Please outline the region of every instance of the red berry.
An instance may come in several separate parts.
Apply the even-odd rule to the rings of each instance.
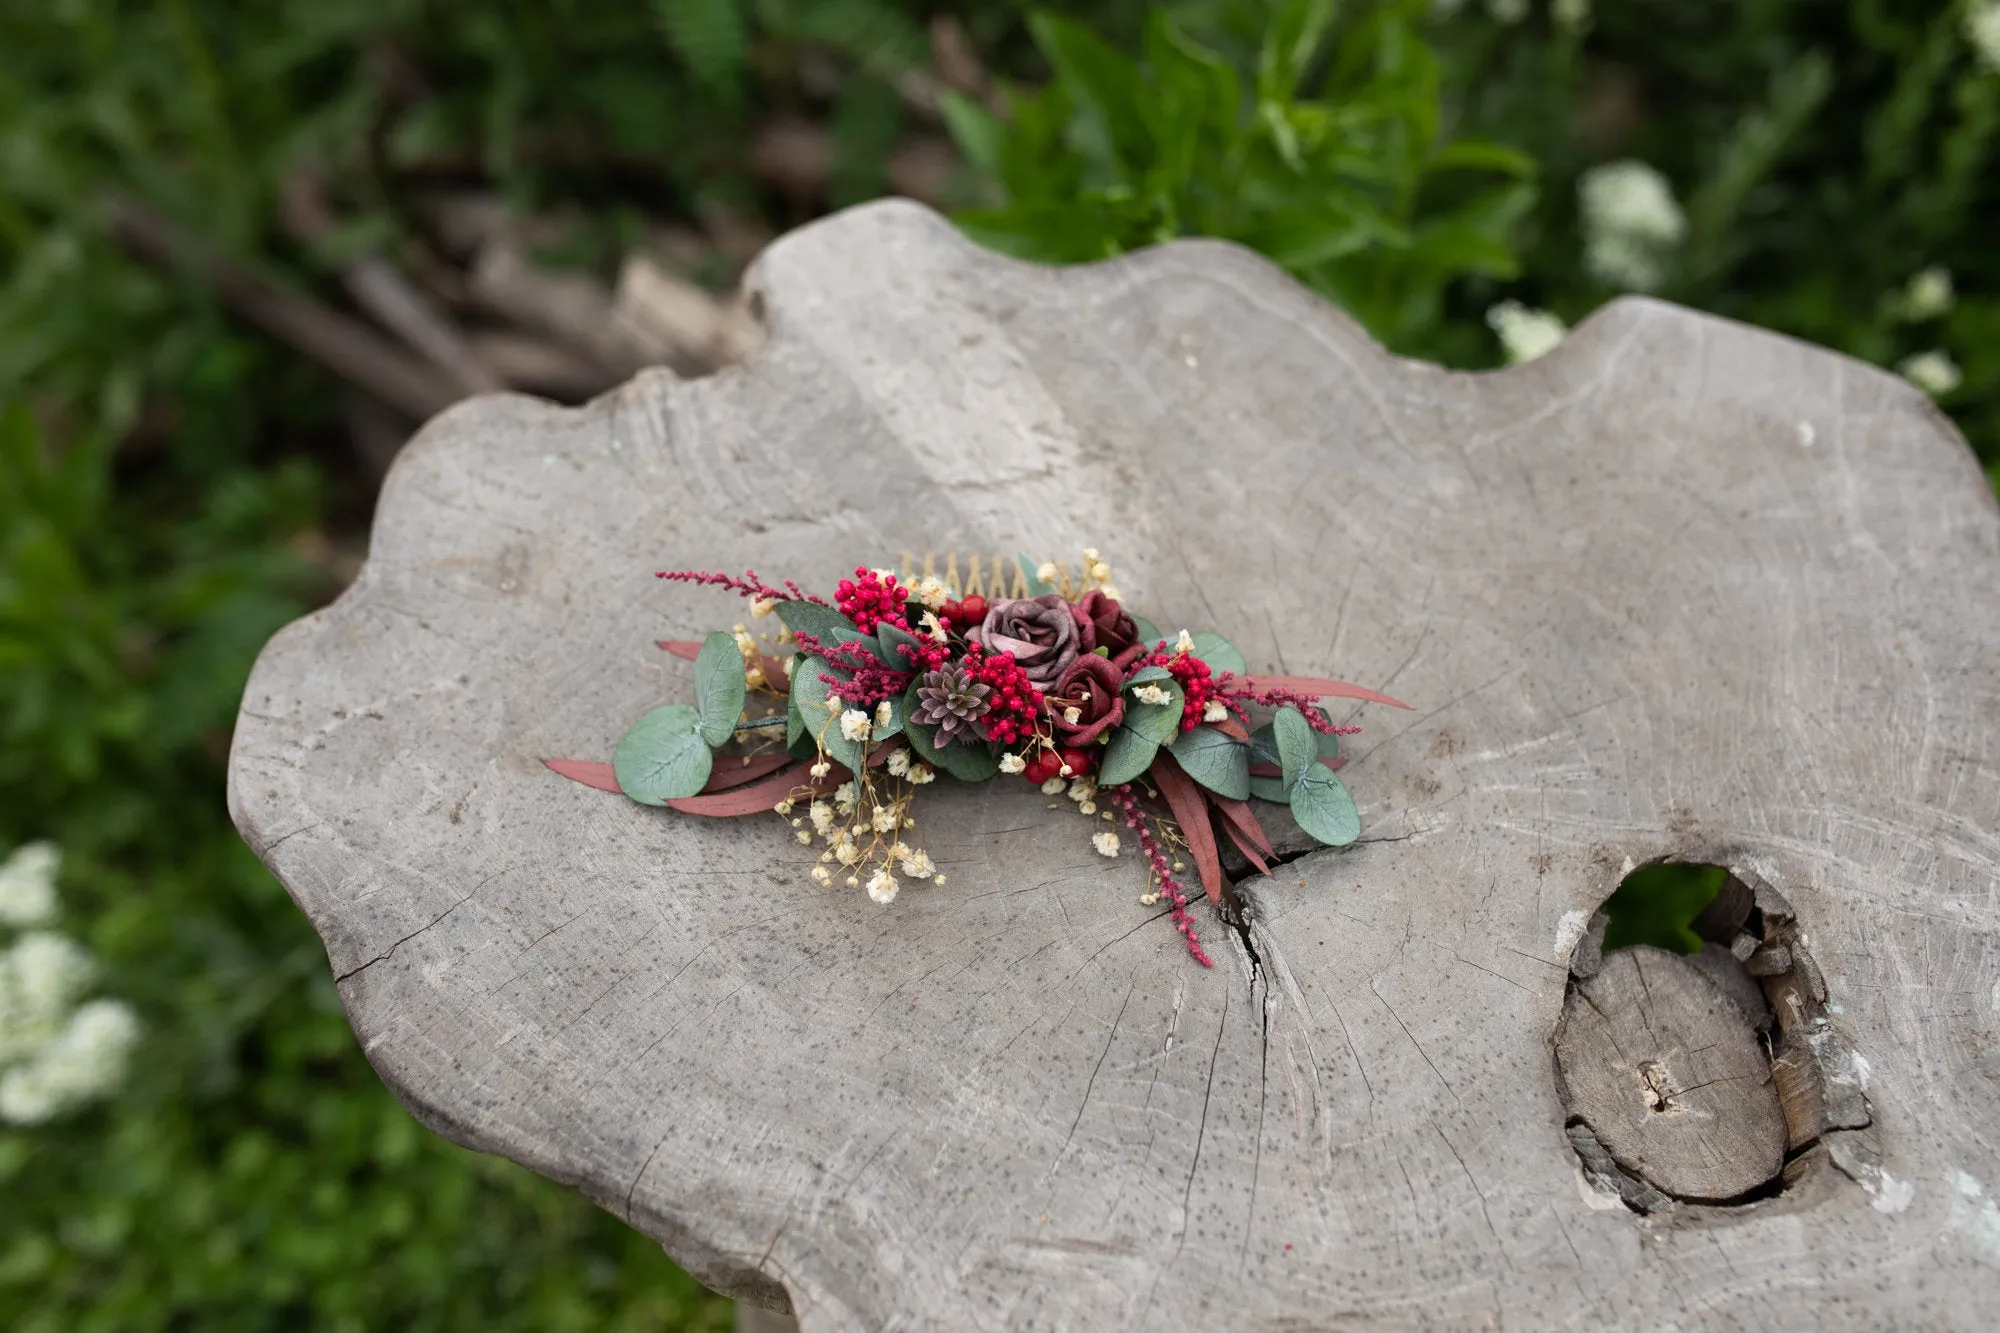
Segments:
[[[965,624],[983,622],[988,612],[988,605],[984,596],[974,594],[964,598],[958,605]]]
[[[962,603],[957,601],[947,601],[937,612],[940,620],[948,624],[953,623],[961,623],[965,621]]]
[[[1060,769],[1064,765],[1070,770],[1069,775],[1073,777],[1081,777],[1092,771],[1093,759],[1091,755],[1080,749],[1070,748],[1061,751],[1057,775],[1061,776]]]
[[[1055,755],[1046,751],[1029,760],[1023,771],[1023,778],[1031,784],[1038,786],[1058,775],[1059,761]]]

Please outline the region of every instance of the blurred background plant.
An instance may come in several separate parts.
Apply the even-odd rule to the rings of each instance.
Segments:
[[[0,20],[0,709],[0,911],[8,909],[0,1035],[16,1070],[49,1053],[90,1005],[70,1090],[0,1127],[0,1326],[10,1328],[718,1328],[730,1315],[647,1243],[567,1191],[428,1135],[387,1095],[352,1043],[313,933],[227,824],[221,776],[240,685],[262,640],[353,576],[380,473],[413,422],[465,392],[513,385],[575,402],[650,362],[697,374],[745,354],[757,331],[731,294],[744,263],[778,230],[888,191],[933,202],[986,242],[1053,261],[1097,257],[1179,234],[1223,235],[1265,251],[1401,351],[1472,369],[1540,354],[1619,291],[1645,291],[1814,340],[1903,373],[1939,399],[2000,481],[2000,0],[1624,0],[1352,0],[1341,6],[1292,0],[1088,0],[1039,17],[1014,0],[978,6],[891,0],[274,0],[47,0],[0,11]],[[1655,924],[1630,928],[1671,945],[1709,887],[1692,881],[1646,889]],[[19,1018],[19,950],[27,939],[38,990],[41,1018]]]

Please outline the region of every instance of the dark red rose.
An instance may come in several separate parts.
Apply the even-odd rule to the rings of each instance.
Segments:
[[[990,655],[1009,652],[1031,682],[1045,693],[1059,681],[1078,653],[1077,628],[1068,603],[1058,594],[992,602],[982,624],[967,637],[982,645]]]
[[[1104,595],[1100,590],[1093,589],[1070,608],[1077,623],[1079,643],[1082,651],[1088,653],[1104,647],[1114,665],[1125,668],[1146,652],[1146,646],[1139,643],[1137,626],[1132,616],[1124,610],[1119,602]]]
[[[1054,726],[1066,746],[1083,747],[1123,721],[1124,703],[1121,695],[1124,671],[1109,660],[1087,652],[1074,659],[1056,689],[1046,695]]]

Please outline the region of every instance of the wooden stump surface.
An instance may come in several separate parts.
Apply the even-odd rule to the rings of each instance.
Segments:
[[[452,408],[405,450],[385,484],[367,568],[344,598],[275,637],[248,684],[230,771],[234,818],[322,934],[351,1024],[388,1085],[438,1132],[578,1186],[718,1288],[795,1309],[803,1329],[1986,1328],[2000,1296],[2000,521],[1963,443],[1915,389],[1838,355],[1648,300],[1615,301],[1540,362],[1477,376],[1399,360],[1265,262],[1230,246],[1185,242],[1087,269],[1041,270],[978,251],[918,206],[884,202],[813,225],[775,244],[753,274],[770,338],[747,364],[692,383],[653,371],[580,410],[498,395]],[[927,791],[920,819],[949,886],[908,888],[890,909],[806,879],[810,855],[775,818],[709,822],[632,804],[546,772],[541,757],[606,758],[632,717],[691,692],[691,667],[651,647],[739,620],[733,600],[655,581],[657,567],[754,568],[816,585],[911,550],[1066,552],[1102,546],[1130,603],[1163,625],[1217,628],[1264,670],[1344,676],[1411,700],[1413,712],[1365,711],[1345,774],[1364,811],[1363,839],[1246,882],[1247,934],[1201,915],[1219,967],[1204,972],[1140,896],[1140,863],[1095,855],[1083,820],[1021,784]],[[1749,1205],[1634,1213],[1583,1168],[1566,1127],[1553,1053],[1572,944],[1626,869],[1663,856],[1718,862],[1775,886],[1792,903],[1873,1126],[1806,1182]]]

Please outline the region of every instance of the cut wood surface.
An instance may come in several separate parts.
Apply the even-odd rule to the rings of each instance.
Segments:
[[[357,1037],[396,1095],[438,1132],[576,1185],[718,1288],[794,1309],[806,1333],[843,1329],[1988,1328],[2000,1284],[2000,518],[1967,450],[1914,388],[1835,354],[1644,299],[1613,302],[1539,362],[1480,376],[1399,360],[1263,260],[1223,244],[1185,242],[1094,267],[1048,271],[978,251],[920,206],[884,202],[816,224],[776,242],[749,277],[769,335],[745,364],[696,382],[653,371],[579,410],[497,395],[453,407],[406,448],[384,485],[368,567],[344,598],[274,638],[248,684],[230,774],[236,822],[318,927]],[[705,820],[640,806],[551,773],[544,757],[603,760],[638,713],[691,693],[692,667],[653,646],[734,623],[736,604],[651,577],[658,567],[755,568],[817,585],[908,550],[1068,552],[1103,547],[1133,605],[1160,624],[1221,630],[1259,671],[1339,676],[1414,705],[1336,708],[1364,834],[1236,886],[1250,920],[1241,934],[1198,905],[1213,972],[1139,899],[1141,864],[1095,854],[1083,820],[1020,783],[926,791],[927,844],[950,884],[907,889],[890,908],[807,879],[808,856],[775,819]],[[1860,1131],[1831,1134],[1758,1203],[1635,1213],[1605,1186],[1609,1150],[1567,1124],[1552,1052],[1574,946],[1626,869],[1666,855],[1724,865],[1788,899],[1806,961],[1762,981],[1780,1036],[1837,1051]]]

